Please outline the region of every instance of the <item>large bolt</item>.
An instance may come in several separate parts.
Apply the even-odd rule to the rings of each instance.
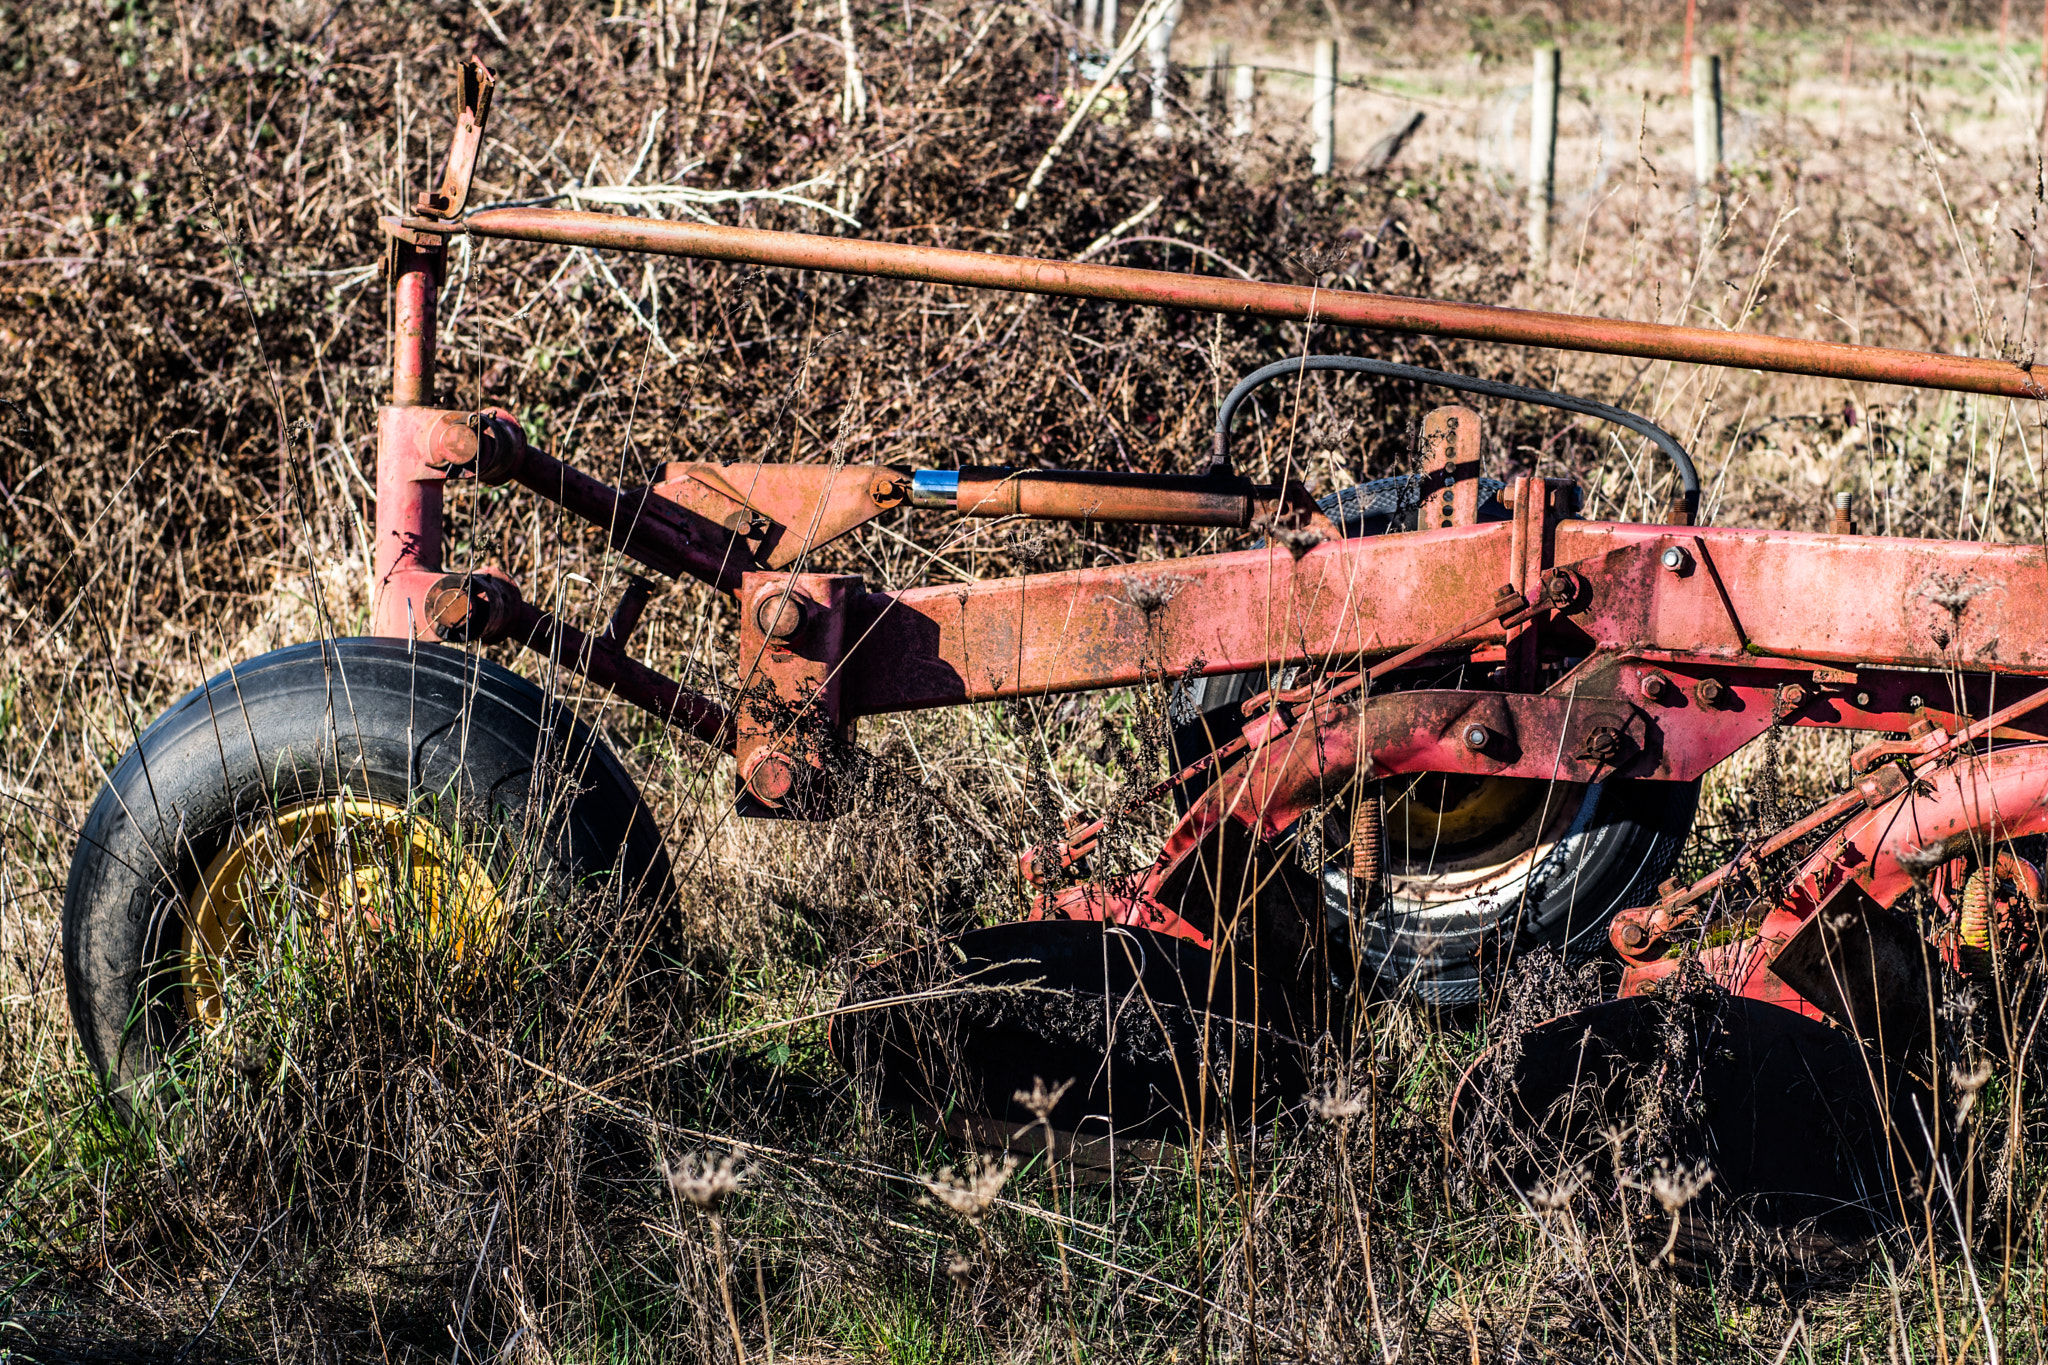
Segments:
[[[1584,591],[1584,581],[1570,569],[1556,568],[1545,574],[1544,592],[1546,600],[1554,607],[1561,610],[1570,608],[1580,601]]]
[[[1634,744],[1624,732],[1614,726],[1597,726],[1588,733],[1578,754],[1578,759],[1601,764],[1614,764],[1627,756]]]
[[[1788,709],[1795,709],[1803,705],[1807,699],[1807,690],[1803,685],[1794,683],[1785,686],[1780,693],[1781,703]]]
[[[1462,740],[1466,747],[1475,752],[1484,751],[1491,739],[1491,733],[1484,724],[1474,723],[1465,727],[1462,734]]]
[[[423,606],[423,620],[437,639],[447,643],[487,643],[502,638],[519,597],[515,584],[491,575],[448,574],[441,577],[427,593]]]
[[[1701,680],[1695,687],[1695,697],[1702,706],[1711,707],[1718,705],[1725,692],[1724,685],[1717,679],[1710,677]]]
[[[1616,934],[1617,944],[1623,951],[1636,952],[1646,947],[1650,941],[1649,931],[1640,921],[1633,918],[1621,918],[1616,921]]]
[[[746,790],[761,803],[772,807],[781,805],[795,790],[799,779],[798,765],[793,759],[778,750],[760,750],[749,757],[745,765],[744,782]]]
[[[871,478],[868,491],[870,499],[879,506],[893,509],[910,496],[910,485],[908,480],[893,471],[880,471]]]
[[[1666,548],[1660,556],[1660,562],[1666,570],[1680,574],[1690,566],[1691,558],[1687,551],[1679,546],[1673,545]]]
[[[781,587],[770,587],[757,598],[754,611],[756,625],[764,635],[773,640],[787,641],[800,634],[809,620],[812,604],[806,596],[793,590],[786,592]]]
[[[1656,701],[1664,697],[1670,685],[1668,680],[1663,674],[1651,673],[1641,679],[1640,688],[1642,694],[1647,700]]]

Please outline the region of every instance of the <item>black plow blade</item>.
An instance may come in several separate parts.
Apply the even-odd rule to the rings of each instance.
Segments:
[[[1799,1261],[1819,1269],[1900,1225],[1900,1193],[1928,1173],[1926,1132],[1938,1131],[1928,1091],[1901,1063],[1861,1046],[1849,1035],[1786,1008],[1717,992],[1711,997],[1677,1004],[1641,997],[1612,1001],[1545,1022],[1489,1050],[1466,1074],[1454,1102],[1451,1137],[1469,1164],[1512,1186],[1534,1208],[1556,1208],[1579,1199],[1636,1198],[1642,1211],[1670,1214],[1648,1220],[1673,1263],[1707,1265],[1732,1258]]]
[[[854,979],[830,1028],[836,1058],[885,1105],[919,1112],[960,1136],[987,1143],[1054,1146],[1100,1156],[1112,1142],[1177,1140],[1199,1127],[1263,1120],[1304,1093],[1304,1060],[1293,1034],[1288,996],[1247,969],[1184,940],[1142,929],[1063,920],[1005,924],[890,958]]]

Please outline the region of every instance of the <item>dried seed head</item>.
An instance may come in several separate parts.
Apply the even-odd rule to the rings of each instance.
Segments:
[[[1667,1213],[1676,1213],[1697,1197],[1714,1178],[1715,1172],[1703,1162],[1687,1167],[1661,1168],[1652,1176],[1648,1187],[1651,1194]]]
[[[1340,243],[1324,247],[1304,247],[1291,253],[1294,260],[1310,275],[1317,278],[1336,273],[1350,260],[1356,249],[1354,245],[1347,243]]]
[[[1543,1213],[1555,1212],[1567,1206],[1575,1195],[1584,1187],[1584,1176],[1576,1167],[1562,1173],[1552,1186],[1533,1186],[1527,1193],[1528,1200],[1535,1209]]]
[[[1335,1121],[1357,1117],[1366,1112],[1368,1106],[1367,1101],[1355,1096],[1343,1093],[1319,1097],[1313,1102],[1316,1113],[1325,1120]]]
[[[1989,1062],[1980,1059],[1973,1069],[1966,1070],[1959,1065],[1950,1067],[1950,1079],[1958,1093],[1956,1122],[1960,1123],[1972,1110],[1980,1092],[1991,1080],[1994,1074]]]
[[[1013,1101],[1030,1111],[1039,1122],[1043,1123],[1074,1083],[1072,1079],[1064,1081],[1049,1090],[1042,1078],[1036,1076],[1031,1091],[1019,1090],[1013,1093]]]
[[[975,1268],[974,1260],[956,1248],[950,1250],[946,1262],[946,1273],[955,1284],[964,1287],[971,1278]]]
[[[977,1220],[994,1201],[1018,1164],[1015,1157],[1006,1155],[1000,1159],[980,1158],[965,1164],[958,1174],[953,1167],[943,1168],[924,1182],[932,1197],[956,1213],[972,1221]]]
[[[678,1199],[705,1210],[716,1210],[726,1197],[739,1189],[746,1175],[745,1169],[737,1168],[733,1155],[700,1151],[681,1158],[671,1158],[664,1163],[664,1172],[672,1192]]]

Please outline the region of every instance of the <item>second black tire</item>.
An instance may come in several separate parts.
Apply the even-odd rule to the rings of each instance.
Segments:
[[[1331,930],[1344,942],[1333,946],[1333,958],[1353,961],[1360,984],[1373,995],[1409,993],[1443,1007],[1475,1002],[1484,990],[1484,958],[1546,945],[1570,961],[1583,960],[1606,949],[1605,927],[1617,911],[1645,902],[1670,869],[1692,825],[1698,784],[1622,780],[1588,785],[1426,776],[1389,808],[1386,895],[1368,908],[1351,879],[1348,820],[1336,811],[1321,832],[1323,896]],[[1196,679],[1176,689],[1172,761],[1177,770],[1237,735],[1243,728],[1242,701],[1282,679],[1246,673]],[[1368,482],[1322,498],[1319,505],[1349,537],[1415,530],[1422,493],[1421,478],[1411,475]],[[1481,520],[1505,520],[1509,514],[1496,498],[1502,484],[1484,480]],[[1183,807],[1207,784],[1207,776],[1195,778],[1175,795]]]

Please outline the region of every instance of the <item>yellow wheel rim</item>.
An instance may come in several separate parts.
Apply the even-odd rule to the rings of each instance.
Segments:
[[[1429,774],[1389,805],[1384,824],[1390,841],[1403,855],[1428,858],[1433,850],[1462,848],[1489,836],[1502,836],[1522,825],[1542,801],[1546,783],[1533,779]]]
[[[279,809],[273,818],[239,832],[211,861],[190,897],[183,935],[183,985],[187,1018],[213,1026],[225,1015],[224,983],[238,966],[261,965],[287,931],[312,931],[333,940],[348,931],[413,933],[457,956],[494,944],[504,927],[504,907],[494,880],[477,860],[460,849],[447,831],[419,814],[386,802],[324,797]]]

